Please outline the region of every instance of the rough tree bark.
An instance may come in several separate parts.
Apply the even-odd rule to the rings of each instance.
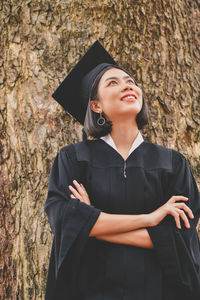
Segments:
[[[0,25],[0,64],[1,68],[0,81],[0,127],[0,173],[1,198],[0,237],[0,299],[43,299],[52,237],[43,206],[46,198],[49,174],[52,162],[58,150],[63,146],[81,140],[81,128],[51,97],[52,92],[73,66],[95,40],[98,38],[119,64],[128,69],[135,77],[143,89],[150,113],[150,123],[142,133],[146,139],[177,150],[184,154],[191,164],[196,180],[200,184],[200,105],[198,97],[198,75],[200,56],[200,42],[198,34],[200,17],[199,8],[199,0],[126,0],[79,0],[1,0],[0,5],[1,20]]]

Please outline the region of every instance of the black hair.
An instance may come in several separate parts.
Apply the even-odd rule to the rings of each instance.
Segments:
[[[89,100],[85,118],[84,125],[84,129],[87,135],[91,136],[95,138],[99,138],[106,135],[111,132],[112,128],[112,123],[111,121],[106,119],[102,112],[102,115],[105,119],[105,124],[103,125],[98,125],[97,120],[99,119],[100,115],[100,114],[95,112],[91,109],[90,102],[92,100],[98,100],[98,85],[100,81],[101,78],[106,71],[112,68],[116,68],[121,70],[128,74],[129,76],[135,80],[132,75],[123,68],[117,65],[111,65],[104,69],[99,73],[95,79],[91,89],[90,98]],[[141,110],[137,115],[136,118],[136,122],[138,126],[138,129],[142,129],[144,125],[148,124],[148,112],[144,97],[143,98],[143,102]],[[135,81],[136,85],[138,84]]]

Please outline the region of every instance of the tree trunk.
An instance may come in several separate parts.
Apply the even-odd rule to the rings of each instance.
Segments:
[[[98,39],[111,54],[117,62],[132,73],[143,90],[149,108],[150,123],[142,133],[146,139],[181,152],[189,161],[197,182],[200,184],[200,103],[198,99],[198,75],[200,56],[200,44],[198,29],[200,17],[199,8],[199,0],[143,0],[139,1],[123,0],[76,0],[2,0],[0,4],[1,20],[0,27],[1,31],[0,58],[1,73],[0,78],[0,106],[1,110],[0,119],[0,180],[1,206],[0,229],[0,300],[21,299],[44,299],[44,294],[52,237],[47,219],[43,209],[47,193],[49,174],[53,159],[60,148],[67,144],[81,140],[81,126],[66,113],[51,97],[52,92],[94,41]]]

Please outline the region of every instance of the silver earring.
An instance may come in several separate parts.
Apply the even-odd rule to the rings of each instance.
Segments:
[[[102,115],[102,113],[100,113],[100,117],[97,119],[97,123],[100,127],[101,126],[105,124],[105,119]]]

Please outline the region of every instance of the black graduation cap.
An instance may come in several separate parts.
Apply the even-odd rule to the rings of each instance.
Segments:
[[[84,121],[89,99],[91,88],[94,81],[97,76],[102,70],[110,65],[117,65],[117,64],[110,55],[103,47],[97,39],[84,55],[58,87],[52,95],[53,98],[66,110],[82,124],[84,124]]]

